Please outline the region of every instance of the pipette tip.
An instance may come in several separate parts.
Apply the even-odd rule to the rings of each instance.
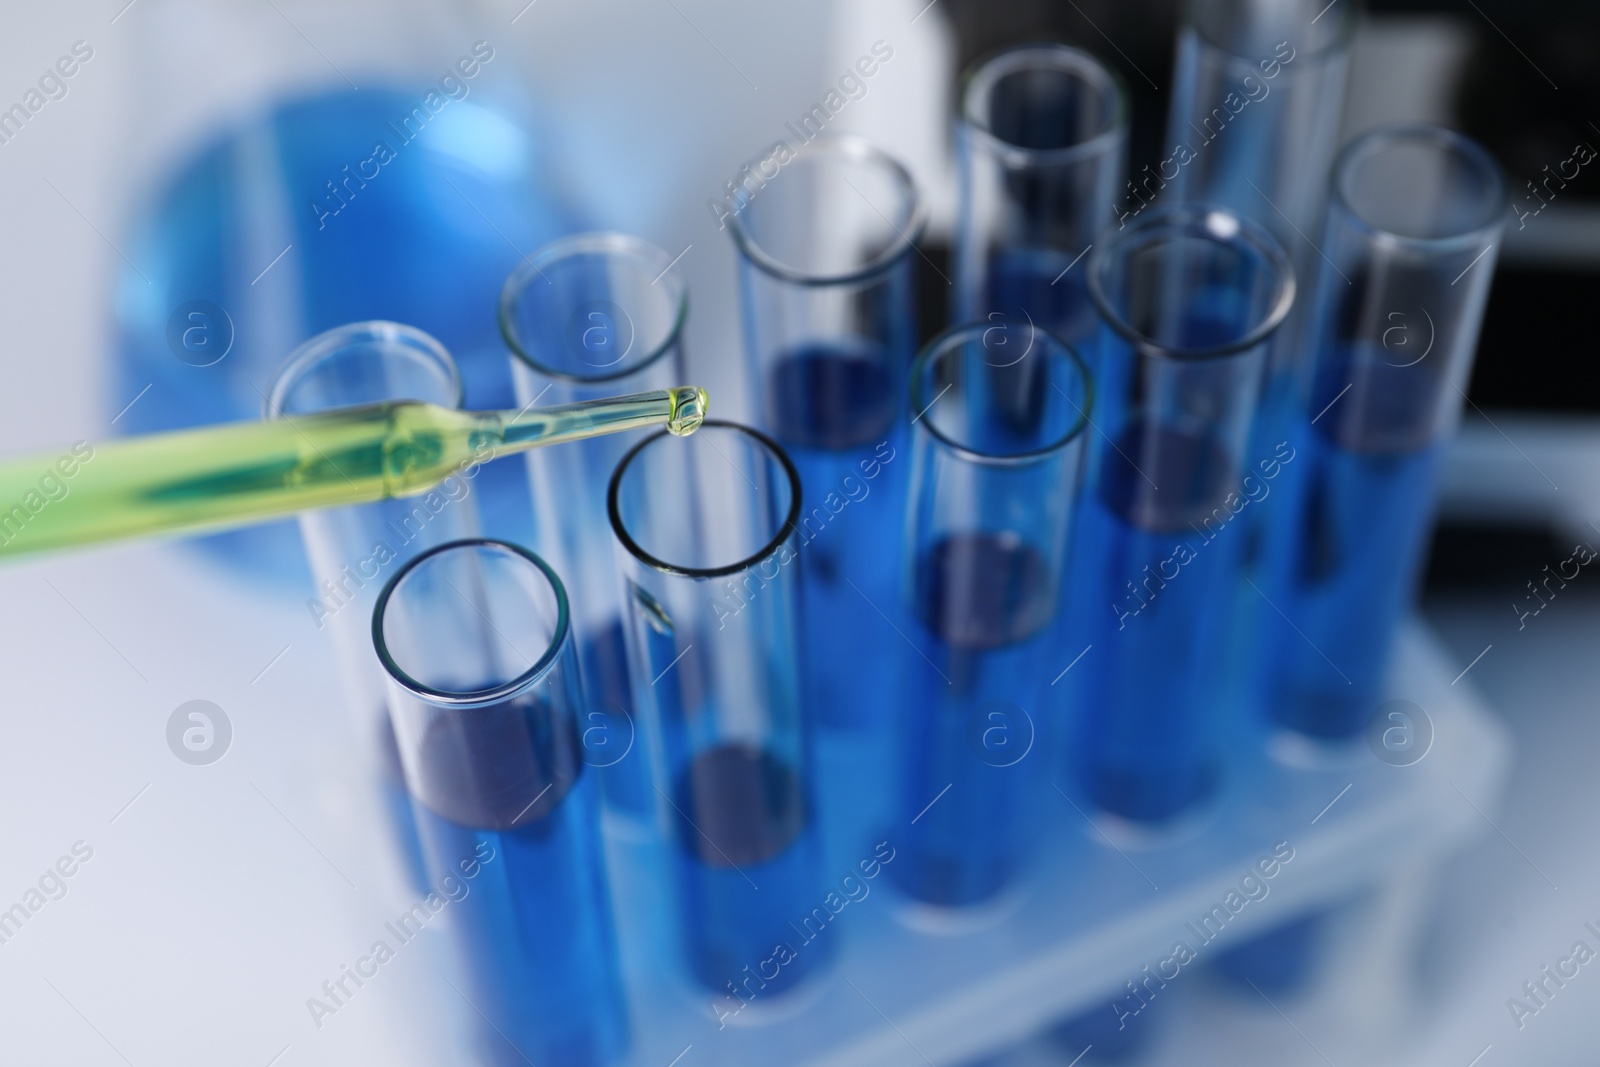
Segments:
[[[678,436],[686,436],[695,432],[705,420],[709,404],[709,400],[705,389],[690,386],[673,388],[668,391],[672,401],[672,411],[667,424],[669,432]]]

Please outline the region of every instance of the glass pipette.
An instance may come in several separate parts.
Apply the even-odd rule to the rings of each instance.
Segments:
[[[424,494],[453,474],[472,471],[476,464],[519,451],[662,424],[675,435],[693,434],[705,417],[708,401],[704,389],[688,386],[523,411],[469,412],[418,402],[389,402],[328,412],[146,436],[0,463],[0,557],[154,534],[211,531],[273,519],[306,510]]]

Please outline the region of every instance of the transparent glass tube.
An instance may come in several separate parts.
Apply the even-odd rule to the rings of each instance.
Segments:
[[[1050,634],[1058,612],[1064,562],[1092,396],[1087,368],[1073,351],[1042,330],[1015,319],[953,328],[928,344],[912,369],[910,407],[922,412],[911,434],[912,484],[901,572],[911,645],[897,656],[902,727],[899,805],[905,845],[893,870],[897,882],[915,898],[937,905],[968,905],[987,899],[1006,888],[1023,860],[1039,798],[1046,696],[1052,675]],[[1037,419],[1018,426],[1006,401],[1023,374],[1040,390]]]
[[[821,725],[858,730],[884,727],[894,700],[892,674],[885,657],[859,657],[861,642],[882,639],[881,620],[863,609],[862,595],[884,605],[893,603],[898,520],[904,501],[905,465],[891,462],[904,443],[907,415],[904,409],[905,374],[917,346],[913,293],[913,244],[924,223],[923,208],[911,176],[900,164],[858,137],[819,136],[779,166],[781,157],[752,160],[753,179],[744,186],[729,223],[739,250],[745,345],[759,384],[762,425],[780,441],[797,466],[811,506],[803,572],[805,613],[801,654],[807,707],[817,708]]]
[[[1086,486],[1073,547],[1074,638],[1067,651],[1083,660],[1066,678],[1083,728],[1074,752],[1090,802],[1127,819],[1154,822],[1172,818],[1200,803],[1220,780],[1225,718],[1218,696],[1226,605],[1238,579],[1241,536],[1237,517],[1261,498],[1285,457],[1248,455],[1246,447],[1267,347],[1291,306],[1295,288],[1288,256],[1266,230],[1222,208],[1184,207],[1149,211],[1095,250],[1089,262],[1089,285],[1102,322],[1091,353],[1097,393]]]
[[[435,547],[404,566],[384,587],[371,620],[372,641],[387,673],[397,739],[429,866],[448,907],[467,997],[478,1016],[481,1061],[498,1065],[553,1063],[595,1067],[617,1061],[627,1046],[627,1024],[599,830],[599,796],[582,758],[579,687],[565,590],[551,567],[524,549],[496,540],[464,540]]]
[[[1220,204],[1260,223],[1282,244],[1297,267],[1317,257],[1312,244],[1325,202],[1328,176],[1337,145],[1356,11],[1352,3],[1329,5],[1325,0],[1190,0],[1179,32],[1165,158],[1133,175],[1117,215],[1133,217],[1159,195],[1169,202]]]
[[[1095,320],[1079,259],[1113,220],[1113,210],[1126,168],[1129,109],[1126,91],[1117,75],[1087,53],[1061,45],[1032,45],[1003,51],[980,64],[966,78],[957,133],[960,204],[954,243],[955,285],[954,322],[970,322],[998,314],[1038,325],[1071,344],[1091,333]],[[1037,391],[1030,380],[1018,378],[1015,405],[1025,405]]]
[[[589,233],[557,240],[538,250],[506,280],[498,302],[501,331],[514,356],[512,365],[519,403],[545,406],[670,386],[682,379],[684,360],[680,336],[687,313],[687,290],[666,252],[637,238],[617,233]],[[613,470],[632,442],[613,437],[593,439],[527,457],[535,514],[534,548],[563,575],[574,596],[574,634],[585,690],[584,733],[589,762],[597,768],[608,810],[643,821],[655,809],[648,759],[637,735],[623,633],[625,617],[605,513],[605,492]]]
[[[609,515],[631,601],[629,639],[637,695],[658,732],[664,767],[657,784],[676,871],[688,970],[701,985],[728,998],[729,1007],[785,992],[826,958],[838,936],[827,931],[827,915],[812,912],[821,898],[816,810],[813,803],[808,729],[800,698],[795,627],[799,580],[795,567],[801,499],[798,473],[779,445],[760,433],[731,423],[709,421],[691,438],[652,435],[626,455],[609,484]]]
[[[1267,705],[1278,722],[1315,738],[1340,739],[1360,732],[1376,707],[1395,629],[1413,594],[1430,527],[1438,464],[1459,414],[1494,268],[1495,250],[1506,215],[1507,193],[1498,166],[1479,146],[1457,134],[1431,125],[1376,129],[1352,141],[1339,156],[1322,244],[1329,261],[1319,274],[1314,294],[1315,365],[1311,395],[1300,419],[1296,444],[1306,452],[1290,539],[1293,554],[1268,592],[1301,633],[1280,626],[1275,654],[1266,658],[1271,683]]]
[[[1165,202],[1220,204],[1264,226],[1288,252],[1298,278],[1310,279],[1321,262],[1315,242],[1326,204],[1329,175],[1338,140],[1356,15],[1355,3],[1328,4],[1327,0],[1189,0],[1179,35],[1164,157],[1133,175],[1117,213],[1124,219],[1134,217],[1159,194]],[[1309,383],[1308,294],[1302,294],[1269,349],[1250,453],[1265,454],[1290,434]],[[1268,555],[1286,543],[1283,492],[1243,515],[1246,573],[1259,582]],[[1272,611],[1246,586],[1239,590],[1235,653],[1244,658]],[[1289,470],[1283,484],[1293,483],[1299,471]]]
[[[479,532],[472,478],[482,469],[474,465],[454,474],[425,496],[302,512],[298,520],[315,587],[305,604],[319,631],[327,631],[334,646],[365,760],[376,771],[401,859],[416,886],[427,884],[386,703],[382,669],[373,655],[369,631],[372,610],[385,579],[422,550]],[[293,352],[278,371],[263,402],[263,419],[289,419],[379,401],[417,400],[454,408],[462,407],[462,383],[452,357],[434,338],[414,328],[390,322],[363,322],[318,334]]]

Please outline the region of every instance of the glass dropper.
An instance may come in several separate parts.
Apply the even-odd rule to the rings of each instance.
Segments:
[[[478,463],[528,449],[659,425],[680,436],[693,433],[705,418],[709,399],[702,388],[687,386],[523,411],[469,412],[409,400],[127,439],[0,463],[0,557],[149,535],[207,532],[274,519],[305,510],[423,494],[454,473],[473,471]]]

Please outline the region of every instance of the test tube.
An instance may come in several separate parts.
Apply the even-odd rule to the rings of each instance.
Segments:
[[[473,538],[435,547],[404,566],[383,588],[372,616],[371,637],[387,675],[396,735],[427,858],[437,883],[427,908],[448,909],[467,999],[480,1019],[479,1052],[489,1064],[555,1063],[591,1067],[612,1063],[626,1050],[627,1024],[602,853],[595,774],[583,763],[579,716],[581,697],[566,594],[556,573],[536,555],[509,543]],[[402,917],[396,937],[410,931]]]
[[[1179,34],[1164,158],[1143,166],[1129,181],[1117,213],[1125,223],[1158,197],[1172,202],[1220,204],[1260,223],[1281,243],[1298,269],[1317,257],[1308,235],[1315,235],[1326,200],[1327,179],[1336,149],[1356,14],[1354,3],[1329,4],[1324,0],[1189,0]]]
[[[906,844],[891,872],[908,895],[941,907],[971,905],[992,898],[1010,884],[1024,858],[1039,797],[1046,695],[1052,675],[1050,634],[1061,597],[1062,573],[1083,454],[1083,432],[1092,406],[1089,373],[1075,352],[1043,330],[1018,319],[954,327],[929,343],[912,368],[910,407],[922,413],[913,428],[911,489],[902,577],[906,612],[914,621],[899,659],[903,719],[899,830]],[[1009,416],[1005,400],[1023,374],[1039,389],[1039,417],[1020,428]]]
[[[1095,320],[1079,260],[1110,223],[1125,171],[1129,120],[1127,92],[1118,76],[1089,54],[1063,45],[1032,45],[1006,50],[982,62],[966,77],[957,132],[960,202],[954,242],[955,290],[953,322],[981,321],[994,314],[1032,323],[1073,344],[1092,331]],[[1009,400],[1019,412],[1038,391],[1028,379],[1016,378],[1019,395]]]
[[[1082,726],[1074,752],[1090,802],[1125,819],[1156,824],[1200,805],[1220,780],[1225,721],[1218,700],[1222,626],[1239,572],[1239,515],[1263,497],[1286,457],[1247,455],[1246,445],[1267,346],[1289,310],[1295,287],[1288,257],[1266,230],[1224,208],[1186,206],[1148,211],[1094,250],[1088,268],[1090,291],[1102,320],[1091,359],[1097,392],[1087,480],[1073,551],[1074,624],[1068,650],[1083,660],[1063,681]]]
[[[470,495],[481,466],[471,463],[426,495],[302,513],[298,520],[315,587],[305,605],[319,631],[327,631],[339,660],[347,704],[353,711],[366,758],[380,787],[397,855],[417,888],[427,882],[386,702],[383,670],[373,655],[369,628],[372,609],[382,585],[406,560],[431,547],[478,532],[477,501]],[[385,401],[417,400],[459,409],[462,403],[462,384],[453,358],[434,338],[412,327],[374,320],[340,327],[312,337],[291,354],[277,373],[264,400],[263,417],[290,419],[349,406]]]
[[[1297,277],[1309,280],[1320,261],[1314,238],[1321,226],[1331,165],[1337,147],[1356,16],[1355,3],[1328,4],[1327,0],[1189,0],[1179,32],[1166,142],[1160,159],[1133,174],[1118,210],[1119,218],[1136,217],[1158,195],[1167,202],[1220,204],[1264,226],[1288,253]],[[1307,300],[1303,294],[1269,348],[1250,450],[1252,455],[1264,453],[1291,434],[1308,386]],[[1287,544],[1285,491],[1265,500],[1239,519],[1245,534],[1245,573],[1259,583],[1268,554]],[[1271,608],[1241,582],[1234,637],[1236,655],[1246,656]],[[1283,477],[1286,486],[1300,473],[1291,469]]]
[[[805,607],[801,647],[806,702],[824,727],[861,731],[886,726],[895,699],[886,658],[858,655],[863,644],[881,639],[883,623],[861,600],[892,604],[898,530],[906,483],[905,464],[891,461],[903,449],[906,421],[903,403],[906,370],[916,350],[916,324],[913,303],[913,243],[923,227],[923,208],[912,178],[898,162],[858,137],[824,135],[798,148],[757,158],[727,220],[738,249],[746,352],[756,368],[762,426],[778,439],[795,462],[820,524],[808,536],[802,573]]]
[[[617,233],[590,233],[563,238],[542,247],[510,274],[499,297],[500,330],[510,349],[518,404],[563,404],[678,385],[684,380],[681,334],[687,311],[687,288],[666,252],[637,238]],[[623,630],[624,609],[620,599],[605,514],[606,484],[630,441],[620,436],[606,436],[530,453],[527,459],[535,510],[534,548],[564,575],[574,597],[574,635],[583,680],[586,757],[598,770],[607,809],[639,825],[654,809],[649,766],[635,723]]]
[[[1376,708],[1396,627],[1415,589],[1428,536],[1439,463],[1457,421],[1494,268],[1494,253],[1507,212],[1507,193],[1499,168],[1481,147],[1450,130],[1424,125],[1380,128],[1351,141],[1337,161],[1322,247],[1328,259],[1316,282],[1314,332],[1317,345],[1312,390],[1298,429],[1305,469],[1291,533],[1293,557],[1268,592],[1292,625],[1277,628],[1274,654],[1264,658],[1270,674],[1269,713],[1276,722],[1306,736],[1333,741],[1361,732]]]
[[[778,444],[758,432],[729,422],[706,421],[693,437],[651,436],[627,453],[610,482],[608,507],[619,561],[631,599],[630,650],[640,702],[649,708],[666,769],[657,787],[674,861],[688,971],[702,986],[720,995],[719,1017],[790,989],[827,957],[838,935],[827,929],[831,916],[822,903],[807,721],[801,703],[796,652],[797,538],[802,496],[797,470]]]

